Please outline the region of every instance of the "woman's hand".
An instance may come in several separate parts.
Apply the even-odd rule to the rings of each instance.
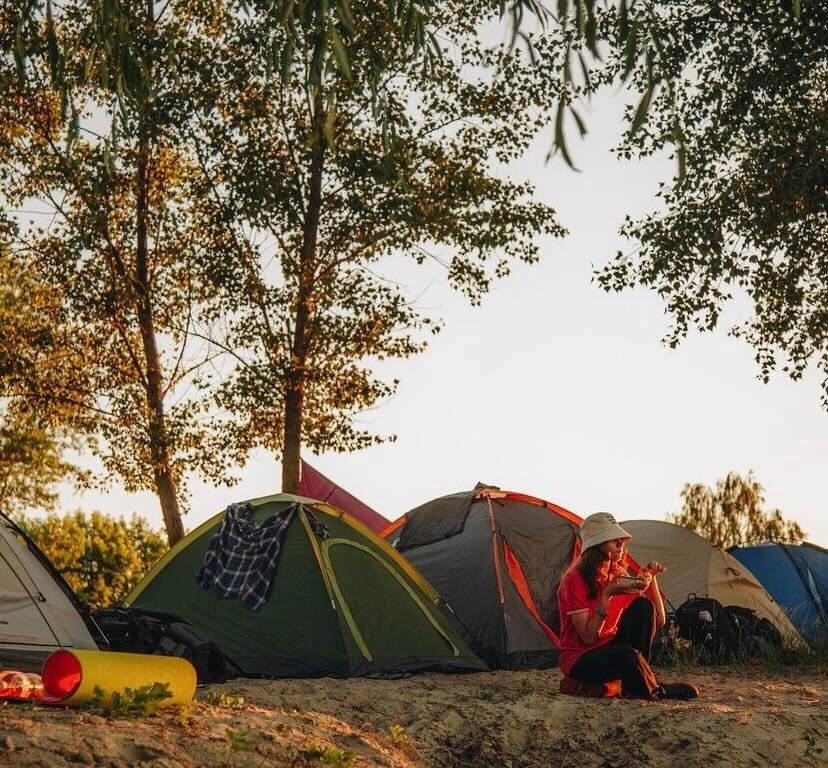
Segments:
[[[639,570],[641,571],[635,576],[643,582],[643,587],[639,590],[643,593],[649,587],[655,577],[655,573],[648,568]]]

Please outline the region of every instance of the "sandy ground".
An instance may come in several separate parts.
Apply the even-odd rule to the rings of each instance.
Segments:
[[[236,768],[330,766],[409,768],[615,768],[657,766],[746,768],[750,766],[828,766],[828,669],[807,675],[801,670],[732,670],[711,667],[683,675],[701,689],[700,697],[690,702],[576,698],[558,693],[559,670],[478,673],[465,675],[422,674],[396,680],[239,680],[198,688],[195,701],[182,707],[168,707],[151,716],[104,716],[91,710],[7,702],[0,705],[0,765],[52,768],[95,766],[130,768],[136,766]]]

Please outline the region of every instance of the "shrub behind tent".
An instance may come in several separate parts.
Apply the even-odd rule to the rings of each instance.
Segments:
[[[282,494],[252,500],[253,520],[260,521],[298,504],[297,513],[287,530],[267,603],[255,612],[236,599],[227,598],[197,585],[196,578],[212,538],[225,514],[216,515],[175,545],[134,589],[125,602],[135,608],[171,612],[184,618],[215,643],[245,676],[288,677],[350,676],[403,673],[426,669],[477,670],[487,669],[446,621],[439,607],[439,596],[405,560],[367,527],[334,506],[303,497]],[[328,538],[320,539],[309,524],[308,512],[329,531]]]
[[[41,551],[9,517],[0,512],[0,663],[5,668],[39,673],[43,662],[50,653],[60,648],[93,650],[98,648],[79,611],[79,604],[74,594]]]
[[[562,575],[580,549],[577,534],[582,519],[563,508],[538,498],[479,484],[475,489],[438,498],[413,509],[382,532],[384,537],[418,569],[447,602],[473,649],[492,667],[510,669],[542,668],[557,665],[559,621],[556,591]]]
[[[828,550],[809,543],[795,545],[770,542],[751,546],[733,547],[728,550],[736,559],[751,571],[773,598],[785,611],[792,624],[811,642],[824,642],[828,637]]]
[[[658,576],[659,586],[673,608],[677,608],[692,595],[715,598],[724,606],[734,605],[754,610],[758,617],[768,619],[780,632],[783,637],[793,642],[801,642],[801,636],[782,610],[748,568],[727,552],[693,531],[666,521],[648,520],[628,520],[620,524],[632,537],[627,546],[630,553],[640,564],[656,559],[667,567],[666,572]]]

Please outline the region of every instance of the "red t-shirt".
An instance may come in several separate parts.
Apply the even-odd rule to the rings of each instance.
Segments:
[[[557,592],[561,624],[559,665],[564,674],[569,674],[573,665],[584,652],[600,647],[610,642],[615,636],[621,613],[638,595],[619,594],[611,597],[608,606],[608,614],[600,630],[598,640],[590,645],[582,641],[572,621],[572,616],[581,613],[594,614],[600,592],[607,580],[599,581],[600,586],[595,598],[589,598],[587,584],[579,569],[574,564],[565,572]]]

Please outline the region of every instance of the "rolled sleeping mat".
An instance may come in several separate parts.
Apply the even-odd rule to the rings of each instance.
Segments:
[[[155,683],[166,684],[171,695],[157,702],[158,706],[176,705],[185,703],[193,698],[197,684],[196,668],[187,660],[179,657],[91,650],[75,650],[59,649],[48,656],[43,665],[41,676],[44,692],[44,701],[69,705],[91,701],[96,698],[95,687],[103,691],[102,705],[109,702],[113,693],[121,693],[127,688],[134,690],[151,686]]]

